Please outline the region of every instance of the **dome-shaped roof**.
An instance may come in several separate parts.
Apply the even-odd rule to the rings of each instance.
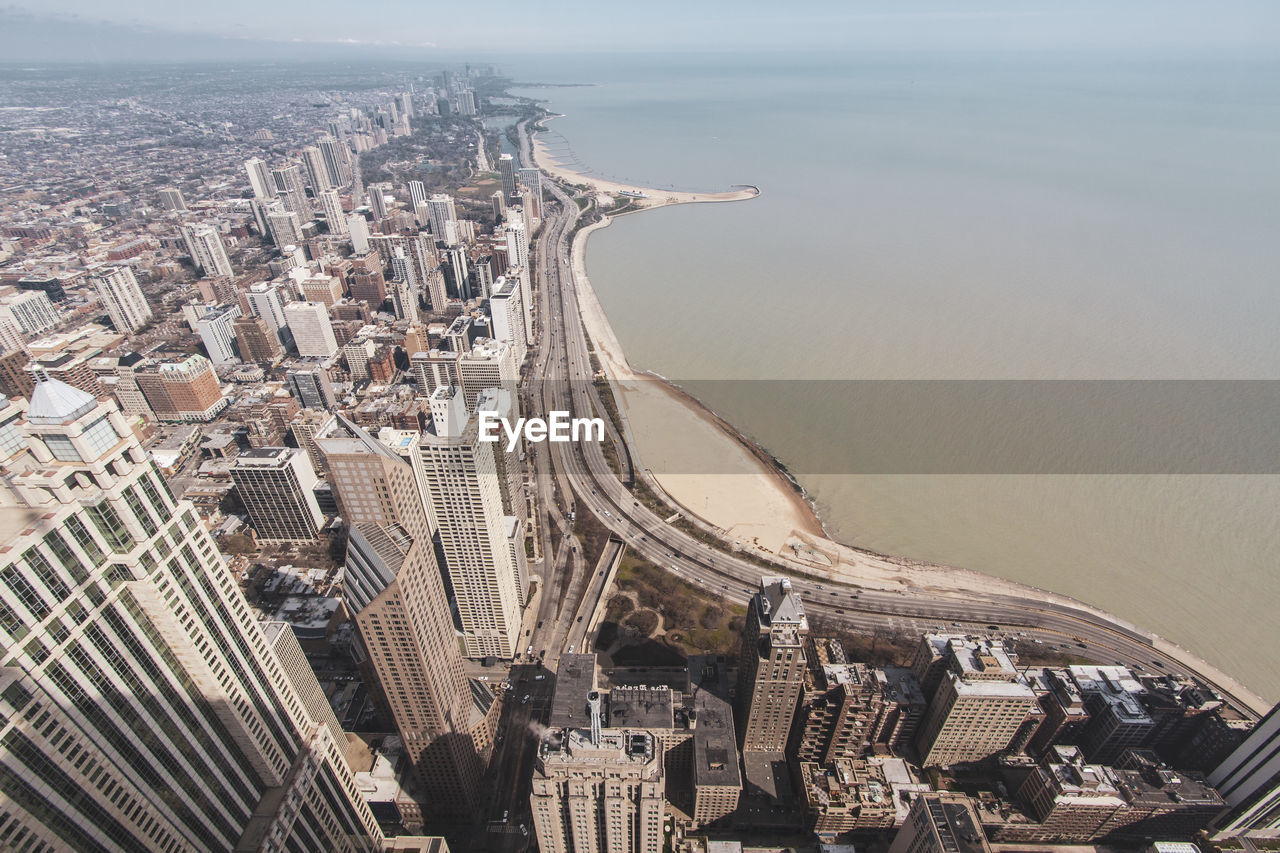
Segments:
[[[56,379],[44,378],[35,385],[26,415],[28,421],[39,424],[62,424],[74,420],[92,410],[97,404],[95,398],[83,391]]]

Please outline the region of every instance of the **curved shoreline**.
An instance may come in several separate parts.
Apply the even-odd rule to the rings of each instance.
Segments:
[[[793,505],[799,504],[817,531],[793,530],[802,544],[833,560],[827,569],[774,553],[799,573],[883,589],[922,588],[944,596],[976,592],[1023,597],[1050,607],[1068,607],[1090,614],[1143,637],[1183,663],[1191,671],[1224,687],[1248,710],[1262,716],[1273,706],[1233,677],[1186,648],[1100,608],[1063,594],[969,569],[886,554],[847,545],[829,537],[813,502],[780,461],[678,385],[651,371],[634,369],[629,363],[586,273],[585,252],[590,233],[609,225],[615,217],[604,213],[600,221],[582,228],[572,241],[570,258],[583,321],[603,370],[626,399],[626,386],[641,381],[653,384],[678,406],[710,426],[768,473],[776,489],[787,491]],[[594,188],[599,194],[610,195],[635,187],[579,173],[556,163],[534,132],[525,131],[536,167],[567,183]],[[760,195],[758,187],[736,193],[685,193],[649,190],[669,197],[620,212],[617,216],[674,204],[745,200]],[[725,528],[705,518],[666,490],[668,499],[717,533],[733,535]],[[551,115],[529,122],[539,130],[543,122],[559,116]]]

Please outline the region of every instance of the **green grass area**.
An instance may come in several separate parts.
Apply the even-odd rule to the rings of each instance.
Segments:
[[[661,644],[683,656],[705,652],[736,656],[746,608],[726,601],[628,551],[624,556],[618,570],[616,582],[619,589],[632,593],[639,604],[640,612],[632,614],[629,619],[643,618],[645,609],[662,614],[665,636],[660,638]]]

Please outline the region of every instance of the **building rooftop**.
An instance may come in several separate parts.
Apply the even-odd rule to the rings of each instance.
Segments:
[[[590,726],[590,714],[587,708],[587,696],[595,687],[595,670],[596,656],[592,654],[568,654],[561,656],[556,676],[557,680],[548,723],[551,728],[568,728]]]
[[[46,378],[41,380],[35,385],[27,411],[26,416],[30,422],[38,424],[62,424],[70,422],[92,410],[97,404],[97,400],[87,393],[56,379]]]
[[[799,595],[793,590],[790,578],[765,576],[761,579],[759,597],[762,623],[767,625],[784,624],[795,624],[807,629],[807,618]]]
[[[672,691],[666,687],[631,686],[627,687],[615,687],[609,692],[608,715],[610,726],[645,729],[671,729],[674,724],[674,703]]]

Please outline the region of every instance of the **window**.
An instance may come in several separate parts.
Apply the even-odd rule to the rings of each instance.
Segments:
[[[81,457],[73,445],[69,437],[62,435],[55,435],[51,434],[42,436],[42,439],[56,460],[64,461],[83,461]]]
[[[119,437],[105,415],[96,420],[85,428],[83,432],[83,439],[95,457],[99,457],[112,448],[119,442]]]
[[[104,500],[98,504],[86,507],[87,512],[90,518],[114,551],[119,552],[127,551],[132,548],[134,541],[132,536],[125,527],[118,515],[108,502]]]
[[[103,560],[103,554],[100,548],[90,534],[87,528],[78,516],[72,515],[66,519],[65,525],[80,546],[93,562],[95,567]]]

